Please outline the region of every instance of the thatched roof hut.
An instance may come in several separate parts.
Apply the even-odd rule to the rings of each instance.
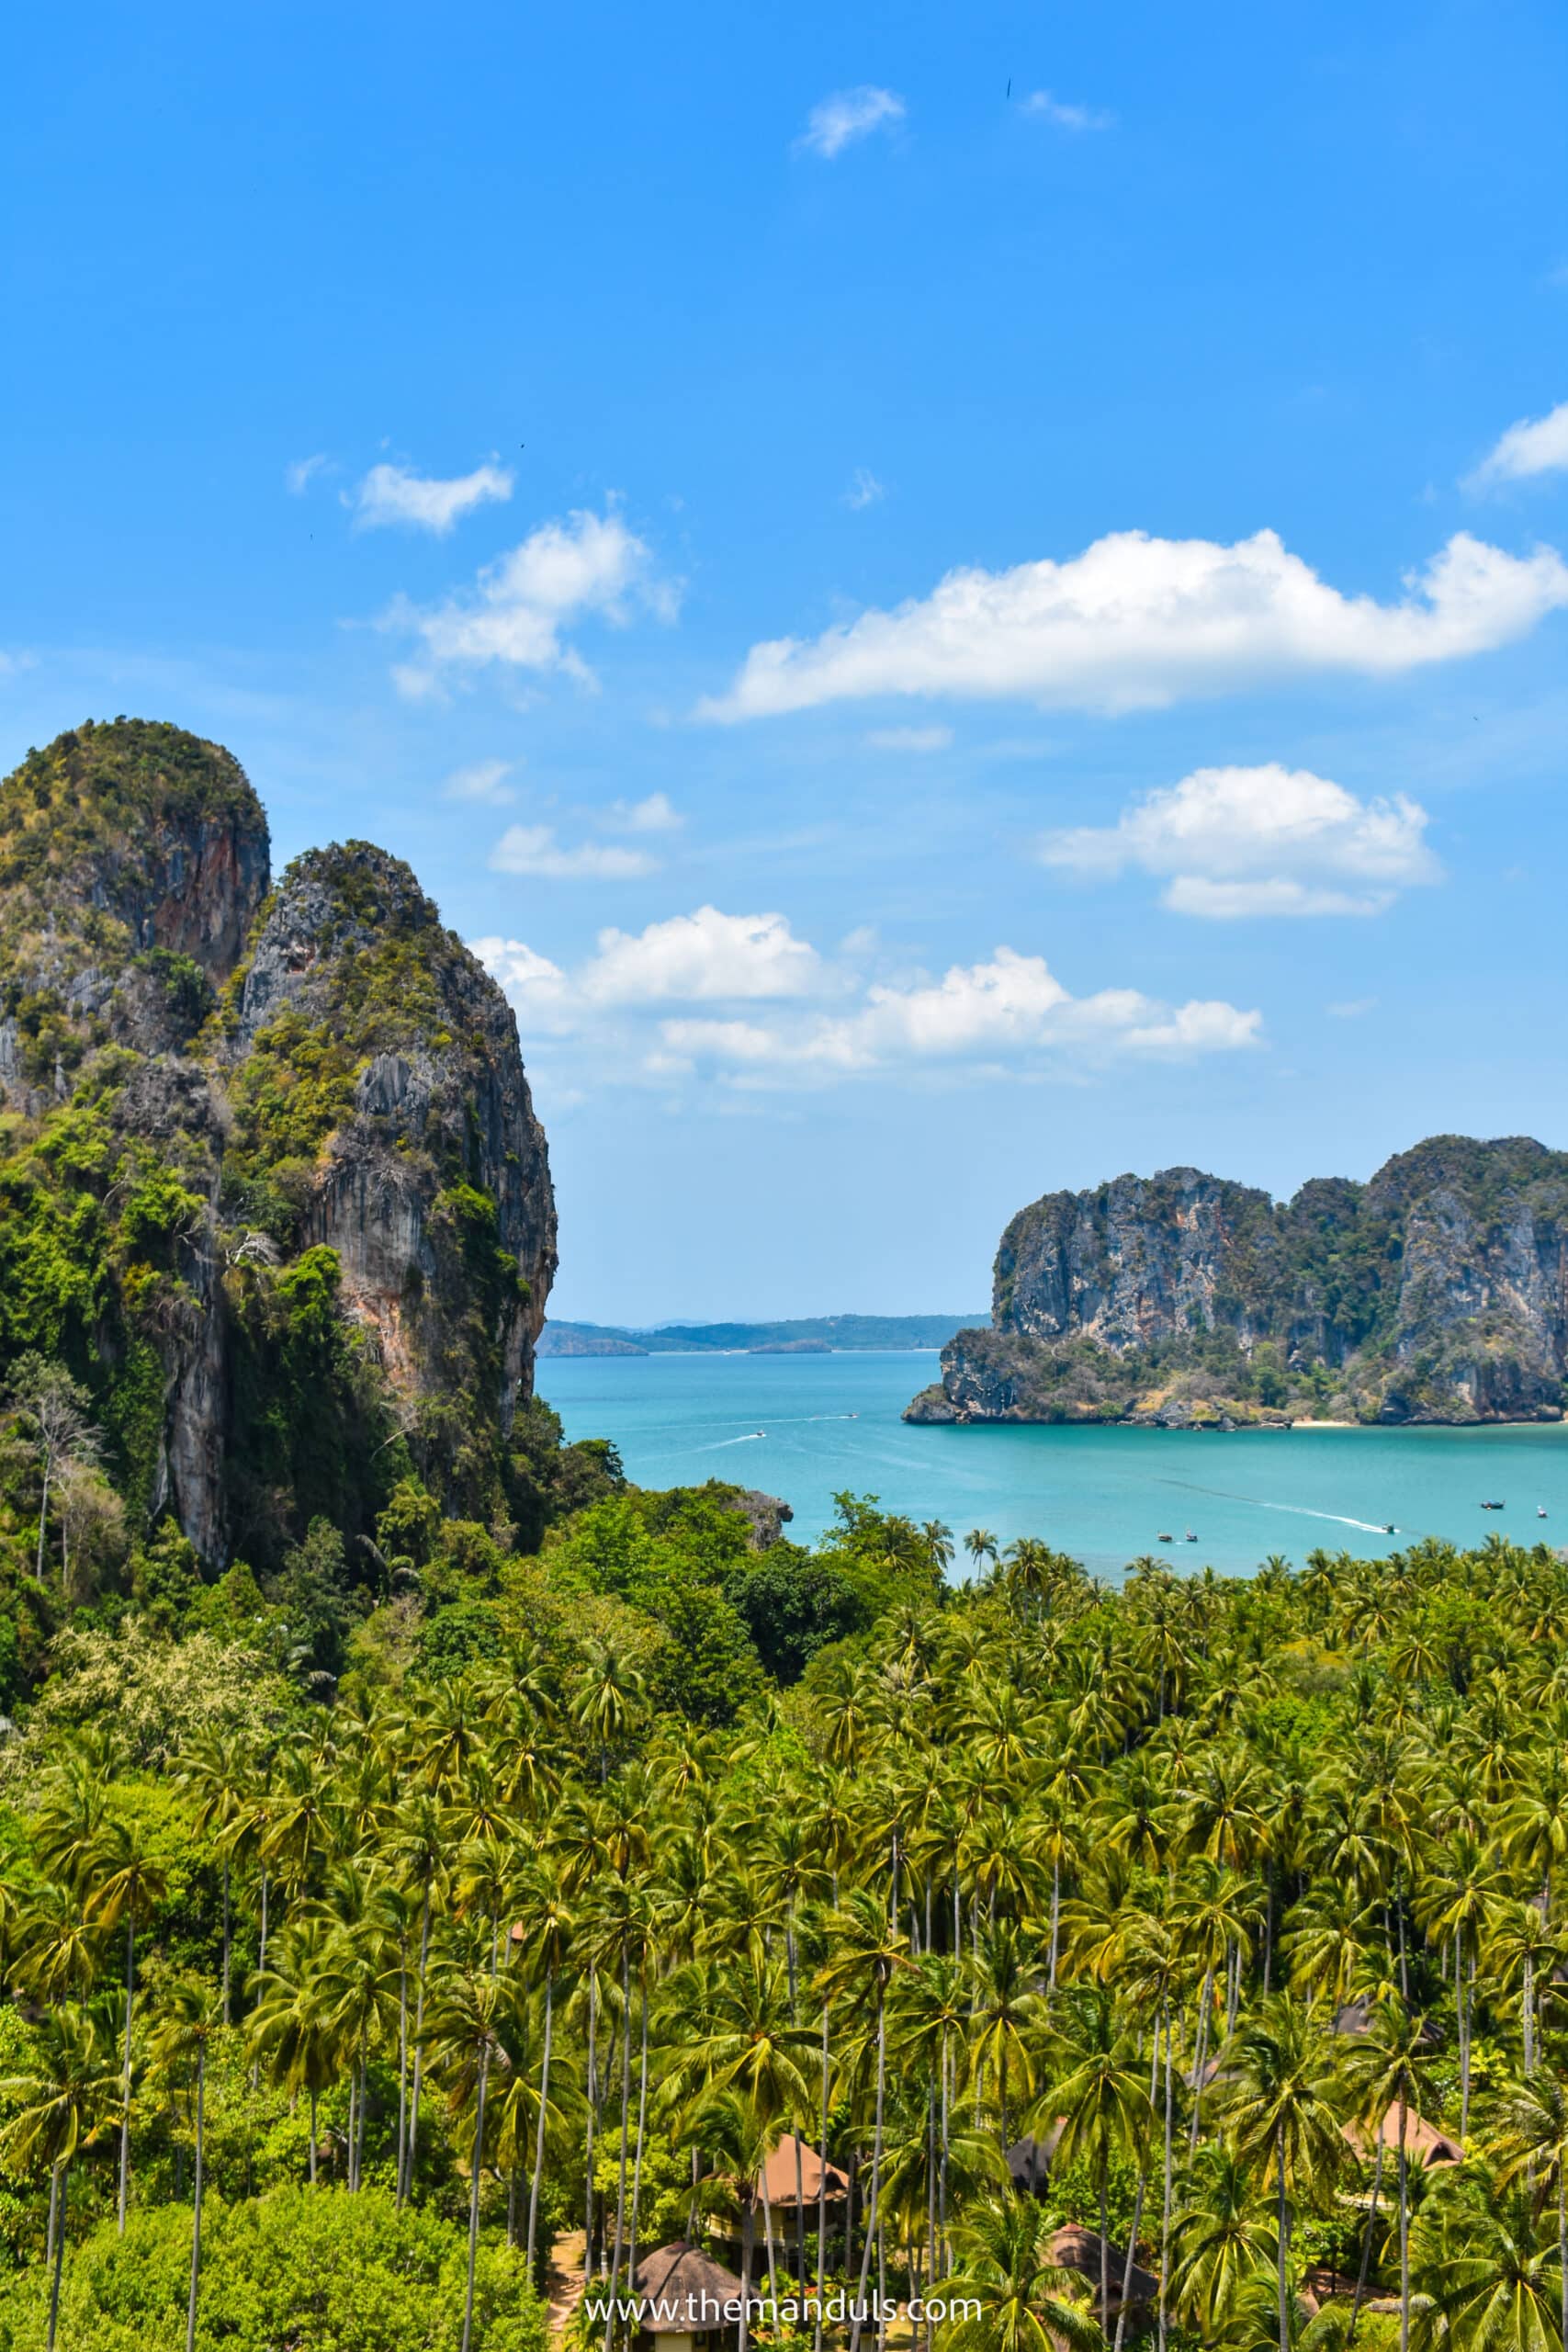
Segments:
[[[682,2238],[651,2251],[635,2269],[631,2288],[640,2301],[637,2337],[645,2346],[658,2345],[659,2352],[714,2352],[738,2343],[739,2304],[743,2290],[740,2279],[689,2241]]]

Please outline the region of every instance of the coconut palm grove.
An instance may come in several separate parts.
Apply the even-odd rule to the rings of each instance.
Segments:
[[[681,2344],[1128,2347],[1561,2344],[1568,2307],[1567,1562],[1548,1547],[1419,1545],[1375,1565],[1320,1552],[1233,1582],[1140,1559],[1113,1590],[1046,1545],[915,1524],[849,1495],[820,1545],[795,1547],[735,1487],[638,1492],[600,1448],[529,1556],[399,1481],[377,1531],[390,1597],[344,1604],[341,1537],[322,1520],[290,1555],[269,1601],[243,1566],[204,1583],[177,1534],[141,1543],[119,1595],[78,1600],[52,1535],[22,1612],[48,1645],[6,1740],[0,1917],[0,2335],[12,2350],[446,2346],[495,2352],[649,2344],[671,2332],[646,2290],[671,2247],[735,2292]],[[12,1448],[42,1460],[37,1417],[17,1408]],[[302,1594],[341,1598],[302,1638]]]

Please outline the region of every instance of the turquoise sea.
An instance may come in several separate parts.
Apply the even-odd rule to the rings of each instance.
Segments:
[[[1335,1430],[1197,1434],[1111,1428],[914,1428],[900,1422],[902,1407],[938,1374],[934,1353],[546,1359],[539,1366],[539,1390],[562,1415],[568,1438],[611,1437],[637,1484],[663,1487],[719,1476],[782,1497],[794,1507],[793,1534],[809,1542],[829,1521],[835,1490],[877,1494],[886,1508],[946,1522],[958,1537],[981,1525],[1003,1539],[1039,1535],[1109,1577],[1143,1551],[1166,1551],[1179,1567],[1246,1572],[1274,1552],[1299,1563],[1315,1546],[1377,1557],[1424,1533],[1475,1544],[1491,1532],[1568,1544],[1568,1425],[1456,1430]],[[1506,1502],[1502,1513],[1480,1510],[1491,1498]]]

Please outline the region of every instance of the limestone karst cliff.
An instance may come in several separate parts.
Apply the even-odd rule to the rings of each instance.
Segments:
[[[28,759],[0,787],[0,1366],[33,1351],[67,1364],[88,1386],[122,1481],[150,1519],[171,1509],[204,1562],[274,1556],[317,1505],[346,1530],[368,1525],[392,1478],[412,1467],[447,1505],[484,1519],[507,1512],[508,1443],[555,1270],[555,1216],[545,1138],[533,1111],[511,1008],[400,863],[363,842],[307,853],[269,889],[269,838],[260,804],[231,753],[169,726],[122,719],[79,728]]]
[[[1186,1167],[1043,1197],[1010,1221],[997,1253],[991,1329],[958,1333],[943,1352],[942,1380],[909,1408],[914,1420],[1134,1419],[1179,1424],[1337,1416],[1386,1423],[1561,1418],[1568,1364],[1568,1158],[1525,1137],[1490,1141],[1441,1136],[1392,1159],[1365,1185],[1337,1179],[1313,1181],[1287,1202]]]

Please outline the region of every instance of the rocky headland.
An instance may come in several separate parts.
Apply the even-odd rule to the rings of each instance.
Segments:
[[[0,1353],[9,1362],[31,1351],[71,1365],[87,1385],[124,1484],[152,1520],[172,1511],[204,1565],[275,1557],[315,1504],[343,1528],[369,1527],[399,1471],[413,1471],[446,1509],[488,1522],[518,1509],[513,1438],[556,1264],[555,1214],[545,1138],[534,1114],[512,1010],[400,862],[362,842],[306,853],[273,882],[264,809],[231,753],[170,725],[125,719],[71,730],[0,784]]]
[[[1111,1421],[1212,1429],[1337,1420],[1381,1425],[1561,1419],[1568,1365],[1568,1158],[1526,1137],[1485,1141],[1438,1136],[1394,1158],[1364,1184],[1336,1178],[1311,1181],[1289,1201],[1187,1167],[1115,1180],[1086,1192],[1049,1193],[1013,1217],[997,1251],[991,1327],[960,1331],[943,1348],[942,1380],[915,1397],[904,1418],[920,1423]]]

